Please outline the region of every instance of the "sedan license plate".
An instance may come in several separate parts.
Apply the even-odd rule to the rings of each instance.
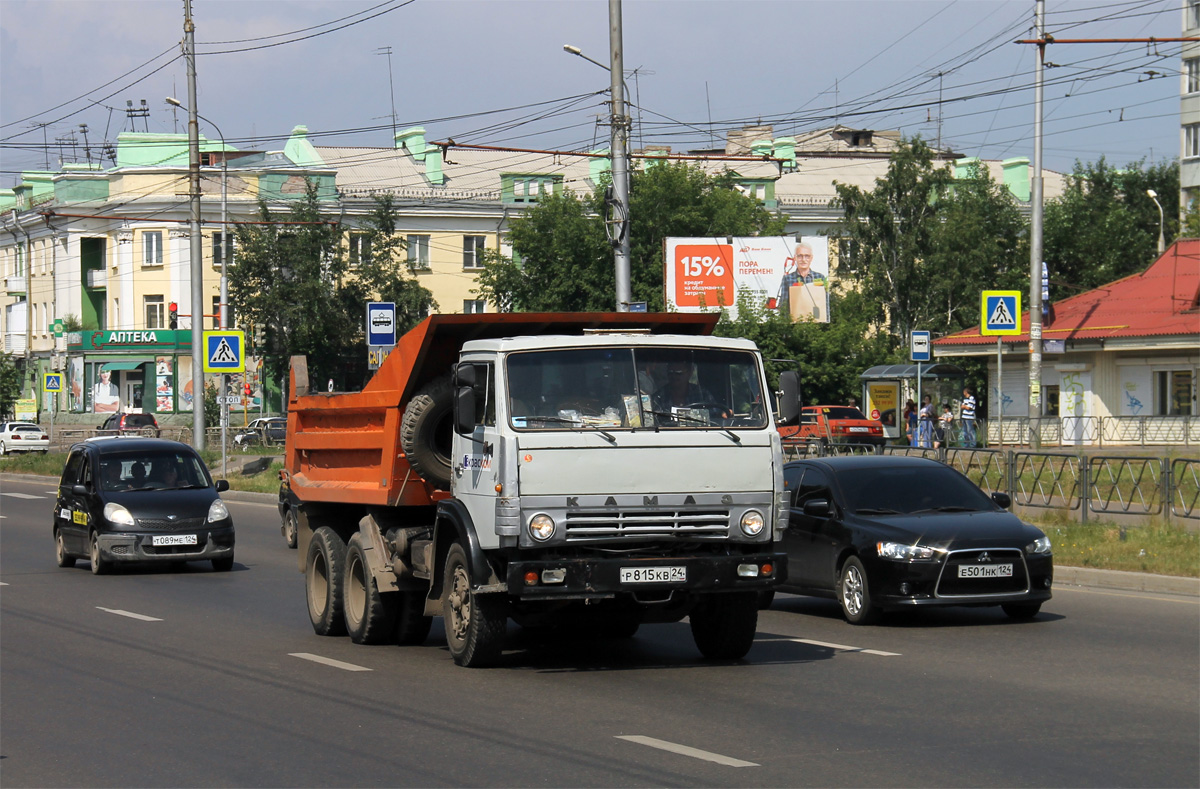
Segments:
[[[154,535],[152,538],[152,546],[158,546],[193,545],[197,545],[197,535],[193,534],[186,534],[184,535]]]
[[[638,583],[681,583],[686,582],[686,567],[678,566],[666,567],[620,568],[620,580],[621,584]]]
[[[996,565],[959,565],[958,578],[1005,578],[1012,577],[1013,573],[1013,564],[998,564]]]
[[[850,427],[848,432],[869,432],[869,427],[856,426],[858,427]]]

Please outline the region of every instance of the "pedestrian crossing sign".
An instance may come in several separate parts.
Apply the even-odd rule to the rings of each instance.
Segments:
[[[1021,320],[1020,291],[983,291],[981,307],[981,336],[1018,335],[1022,333]]]
[[[44,373],[43,383],[43,392],[54,393],[62,391],[62,373]]]
[[[203,332],[203,346],[204,350],[203,373],[243,373],[245,369],[244,349],[245,347],[243,331],[221,330]]]

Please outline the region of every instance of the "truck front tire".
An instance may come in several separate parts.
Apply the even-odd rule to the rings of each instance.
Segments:
[[[448,648],[456,664],[466,667],[486,667],[495,664],[501,653],[507,622],[507,616],[504,598],[498,595],[477,595],[471,589],[471,581],[465,551],[460,543],[456,542],[449,547],[444,571],[442,600],[444,623]]]
[[[361,533],[355,533],[347,545],[344,575],[344,592],[342,596],[346,629],[352,641],[357,644],[381,644],[391,639],[394,627],[399,593],[380,593],[373,577],[365,555]]]
[[[346,545],[334,530],[325,525],[315,530],[309,545],[306,561],[306,594],[310,619],[316,634],[324,636],[338,636],[346,634],[345,628],[343,598],[343,577],[346,560]]]
[[[699,603],[689,616],[691,630],[697,647],[705,658],[719,660],[735,660],[744,657],[752,647],[757,628],[758,606],[758,597],[756,592],[737,592],[709,595]]]
[[[449,490],[451,486],[451,460],[453,433],[453,389],[449,377],[443,377],[429,384],[414,395],[407,405],[401,424],[400,440],[409,464],[416,473],[437,488]]]

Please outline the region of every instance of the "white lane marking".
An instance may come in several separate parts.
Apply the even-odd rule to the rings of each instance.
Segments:
[[[0,582],[0,586],[5,586],[9,585],[8,583],[4,582]],[[2,517],[1,515],[0,517]]]
[[[769,638],[765,639],[755,639],[760,642],[783,641],[812,645],[841,651],[854,652],[879,656],[902,656],[901,653],[897,653],[839,644],[808,639],[792,638]]]
[[[642,735],[629,735],[627,736],[615,736],[619,739],[678,754],[733,767],[754,767],[760,765],[726,756]]]
[[[51,495],[56,496],[60,493],[59,492],[58,490],[53,490],[49,491],[42,491],[45,493]]]
[[[1106,596],[1113,596],[1138,599],[1188,604],[1193,605],[1200,603],[1200,598],[1193,597],[1177,598],[1171,598],[1151,596],[1155,593],[1141,592],[1136,590],[1124,591],[1117,590],[1111,591],[1104,591],[1096,589],[1087,589],[1063,586],[1054,586],[1054,593],[1063,591]]]
[[[113,609],[97,606],[96,608],[99,610],[118,615],[142,621],[163,621],[162,619],[118,609]]]
[[[2,492],[0,495],[12,497],[13,498],[35,500],[45,498],[44,496],[13,492]]]
[[[341,661],[309,653],[289,653],[290,656],[345,670],[358,672],[361,671],[372,671],[372,669]]]

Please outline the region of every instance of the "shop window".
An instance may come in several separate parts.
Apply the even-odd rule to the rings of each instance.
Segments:
[[[1191,370],[1156,371],[1155,391],[1156,415],[1190,415],[1194,414],[1193,401],[1194,378]]]

